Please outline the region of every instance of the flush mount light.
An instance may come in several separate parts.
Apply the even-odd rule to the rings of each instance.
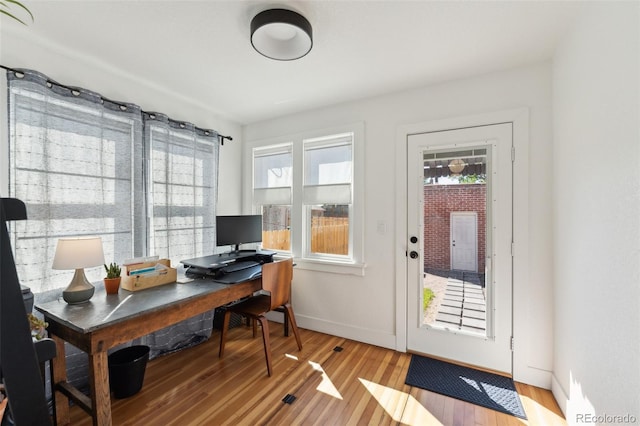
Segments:
[[[311,50],[313,43],[311,25],[307,19],[294,11],[283,9],[268,9],[256,15],[251,22],[251,43],[255,50],[264,56],[271,59],[285,61],[298,59],[304,56]]]
[[[459,175],[465,167],[466,164],[465,164],[463,160],[459,159],[453,159],[449,164],[448,166],[450,170],[453,175]]]

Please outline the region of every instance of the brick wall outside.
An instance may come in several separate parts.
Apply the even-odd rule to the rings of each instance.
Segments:
[[[456,185],[425,185],[424,190],[424,268],[450,270],[450,212],[477,212],[478,224],[478,272],[483,273],[485,268],[486,224],[486,184],[458,184]]]

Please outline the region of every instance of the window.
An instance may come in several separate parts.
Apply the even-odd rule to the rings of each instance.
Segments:
[[[362,184],[362,146],[363,124],[356,124],[331,131],[303,134],[284,138],[248,143],[252,177],[247,181],[252,182],[250,202],[254,212],[263,214],[263,248],[291,253],[296,259],[298,266],[305,269],[361,274],[363,257],[362,236],[362,191],[355,190]]]
[[[10,143],[10,195],[26,202],[28,220],[12,222],[11,228],[17,268],[22,284],[31,288],[34,293],[67,286],[69,279],[69,271],[52,270],[51,264],[59,237],[94,235],[102,237],[105,259],[113,259],[116,253],[123,258],[133,257],[134,251],[142,242],[134,237],[134,219],[143,213],[141,201],[133,190],[136,184],[142,186],[141,169],[134,167],[135,159],[141,159],[142,152],[141,135],[142,122],[138,110],[123,111],[83,99],[67,98],[53,93],[36,82],[25,81],[18,85],[12,85],[10,92],[10,139],[21,143]],[[104,276],[102,267],[87,269],[89,280],[99,280]]]
[[[292,193],[292,144],[271,146],[254,150],[253,159],[253,200],[263,218],[263,236],[262,245],[264,249],[291,252],[291,215]]]
[[[171,259],[174,263],[187,258],[215,253],[215,218],[217,191],[218,140],[187,124],[175,122],[160,114],[145,115],[145,142],[149,152],[148,185],[148,193],[150,210],[148,215],[151,219],[149,226],[149,253]]]
[[[51,264],[59,237],[91,235],[102,237],[105,261],[119,263],[133,257],[153,255],[170,258],[174,264],[182,259],[213,252],[215,247],[215,211],[217,187],[218,137],[214,131],[198,129],[188,123],[178,123],[161,114],[145,114],[136,105],[111,102],[94,93],[79,89],[70,89],[52,84],[47,77],[31,70],[19,73],[9,72],[9,194],[26,202],[28,220],[11,222],[12,245],[21,282],[36,294],[65,287],[69,282],[69,271],[51,270]],[[102,266],[85,270],[90,281],[98,281],[105,275]]]
[[[305,214],[306,236],[304,247],[305,257],[323,257],[332,256],[350,258],[350,224],[352,200],[352,176],[353,152],[352,148],[353,134],[334,135],[325,138],[304,140],[304,164],[303,201]]]

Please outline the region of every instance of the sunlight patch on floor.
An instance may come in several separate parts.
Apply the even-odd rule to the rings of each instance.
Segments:
[[[567,424],[567,423],[564,417],[553,411],[527,396],[520,394],[521,400],[527,414],[530,418],[534,412],[536,413],[535,417],[545,419],[549,424],[549,426],[556,425],[563,426]]]
[[[317,390],[335,398],[342,400],[343,398],[333,383],[319,363],[309,361],[309,363],[314,370],[321,372],[322,376],[322,380],[316,389]]]
[[[391,416],[393,420],[404,424],[419,425],[441,425],[443,424],[418,401],[412,396],[407,393],[360,378],[358,379],[363,385],[387,413]]]

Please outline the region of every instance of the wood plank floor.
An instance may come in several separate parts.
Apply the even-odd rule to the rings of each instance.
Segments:
[[[271,323],[271,332],[274,375],[267,377],[261,338],[252,339],[250,328],[240,327],[231,329],[223,360],[218,359],[219,333],[215,332],[209,341],[195,347],[150,361],[147,367],[143,390],[128,399],[112,399],[113,425],[386,425],[567,425],[550,391],[522,384],[515,383],[528,416],[528,421],[403,384],[412,355],[307,330],[300,330],[304,348],[299,353],[293,336],[284,338],[281,324]],[[91,425],[91,418],[78,407],[72,406],[71,411],[71,425]],[[290,405],[281,401],[288,394],[296,397]]]

